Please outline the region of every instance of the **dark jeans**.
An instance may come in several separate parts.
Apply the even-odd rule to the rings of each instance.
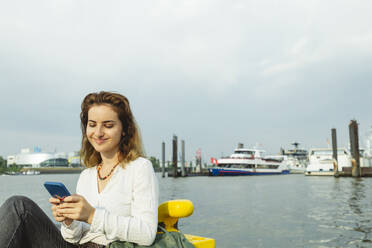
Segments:
[[[0,247],[3,248],[76,248],[79,247],[64,240],[59,229],[56,226],[44,212],[40,208],[36,203],[24,196],[12,196],[0,208]]]

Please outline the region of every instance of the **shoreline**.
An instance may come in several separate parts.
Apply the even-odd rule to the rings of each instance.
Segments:
[[[39,174],[72,174],[79,173],[85,168],[83,167],[46,167],[42,168],[22,168],[20,171],[21,174],[26,173],[35,173],[35,172]]]

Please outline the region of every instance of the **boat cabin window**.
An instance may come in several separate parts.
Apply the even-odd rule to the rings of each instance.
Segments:
[[[237,150],[236,149],[235,154],[237,154],[252,155],[254,155],[254,151],[247,151]]]
[[[221,167],[230,168],[231,164],[221,164]]]
[[[280,166],[279,165],[267,164],[259,164],[258,163],[257,168],[262,169],[276,169]]]
[[[254,168],[254,164],[219,164],[218,167],[229,168]]]

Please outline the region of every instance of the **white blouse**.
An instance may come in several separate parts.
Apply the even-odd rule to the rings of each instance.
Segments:
[[[61,228],[62,235],[65,240],[72,243],[85,243],[90,241],[99,244],[106,245],[115,240],[127,241],[143,245],[151,245],[155,238],[157,229],[158,201],[158,183],[151,162],[144,158],[139,158],[126,165],[124,169],[119,166],[116,167],[111,178],[101,193],[98,193],[97,176],[97,172],[96,167],[85,169],[81,174],[78,181],[76,190],[77,194],[84,196],[87,201],[96,209],[91,225],[84,222],[74,221],[68,226],[62,223]]]

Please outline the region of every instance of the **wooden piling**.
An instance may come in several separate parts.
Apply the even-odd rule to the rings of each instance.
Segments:
[[[354,161],[354,163],[352,165],[352,177],[359,177],[361,176],[360,165],[360,153],[359,149],[358,130],[358,125],[356,120],[351,120],[350,124],[349,125],[350,147],[352,158]]]
[[[338,176],[338,166],[337,149],[337,140],[336,129],[334,128],[331,129],[332,141],[333,159],[334,171],[334,175],[337,176]]]
[[[177,176],[177,165],[178,161],[177,152],[177,137],[175,134],[173,137],[173,147],[172,145],[173,149],[172,148],[173,152],[173,159],[172,157],[173,164],[172,162],[173,168],[173,177],[176,178]]]
[[[353,177],[358,177],[356,176],[355,175],[359,174],[356,161],[354,158],[351,160],[352,165],[351,169],[351,173]]]
[[[334,175],[335,177],[339,177],[340,173],[338,170],[338,164],[337,160],[333,159],[333,163]]]
[[[183,139],[181,142],[181,151],[182,149],[181,158],[181,176],[184,177],[186,176],[185,169],[185,142]]]
[[[162,177],[165,177],[165,142],[162,142]]]
[[[332,142],[333,156],[333,160],[334,158],[337,162],[338,161],[337,154],[337,140],[336,129],[334,128],[331,129],[332,137]]]
[[[198,160],[199,166],[200,175],[201,174],[203,173],[202,164],[202,159],[201,154]]]

